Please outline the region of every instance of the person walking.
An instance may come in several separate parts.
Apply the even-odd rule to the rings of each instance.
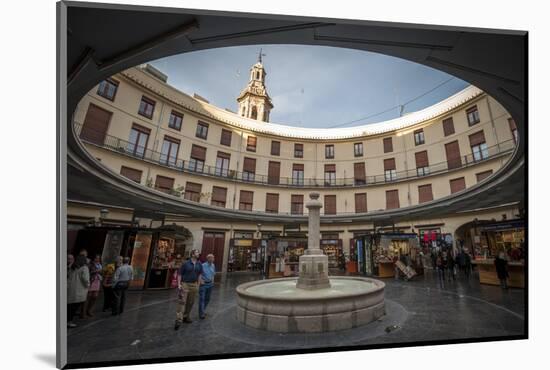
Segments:
[[[112,282],[115,270],[115,263],[110,263],[105,266],[103,272],[103,281],[102,283],[104,298],[102,311],[105,312],[108,310],[112,310],[114,298],[112,284]]]
[[[90,286],[88,292],[88,296],[82,310],[82,318],[90,317],[94,317],[93,310],[99,294],[102,278],[102,272],[101,257],[98,253],[93,260],[89,265],[90,277]]]
[[[445,261],[442,253],[438,252],[436,259],[436,266],[438,277],[439,283],[443,283],[445,279]]]
[[[455,260],[453,256],[452,251],[449,249],[447,253],[447,268],[449,275],[449,281],[453,280],[456,280],[455,271]]]
[[[123,265],[116,269],[113,279],[112,283],[114,300],[112,310],[112,315],[119,315],[123,313],[125,304],[126,296],[126,292],[129,286],[130,281],[133,279],[133,268],[129,265],[130,257],[123,257]]]
[[[507,278],[509,277],[507,265],[508,267],[508,263],[505,254],[501,251],[495,259],[494,264],[496,268],[497,274],[501,284],[502,289],[507,289],[508,287],[507,282]]]
[[[468,250],[465,249],[464,252],[464,271],[466,279],[469,280],[471,272],[472,267],[470,253],[469,255]]]
[[[203,271],[202,264],[198,261],[199,251],[194,248],[191,252],[190,257],[180,268],[178,275],[178,282],[176,312],[175,330],[178,330],[182,322],[188,323],[192,322],[189,316],[199,288],[199,278]]]
[[[202,273],[199,280],[200,281],[199,294],[199,317],[201,320],[206,318],[206,309],[209,303],[214,284],[215,273],[216,273],[214,262],[215,258],[213,254],[207,254],[207,261],[202,264]]]
[[[86,256],[79,255],[71,265],[68,272],[67,289],[67,301],[68,305],[67,310],[67,328],[73,328],[77,326],[73,321],[75,315],[78,310],[85,301],[87,297],[90,280],[89,270],[87,265]]]

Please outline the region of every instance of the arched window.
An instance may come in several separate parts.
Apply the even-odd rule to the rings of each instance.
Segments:
[[[258,70],[256,73],[256,79],[258,79],[259,81],[260,77],[260,73]]]
[[[253,106],[252,109],[251,114],[251,118],[253,119],[257,119],[257,110],[256,106]]]

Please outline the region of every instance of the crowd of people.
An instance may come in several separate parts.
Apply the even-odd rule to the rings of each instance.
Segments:
[[[126,292],[133,278],[133,269],[129,263],[131,258],[119,256],[114,263],[103,266],[100,255],[96,255],[92,261],[88,257],[87,251],[83,248],[76,257],[71,254],[67,254],[67,328],[76,328],[75,317],[78,316],[82,319],[87,319],[94,316],[94,309],[101,290],[103,290],[103,312],[110,311],[113,316],[122,314],[125,308]],[[208,254],[205,262],[200,262],[198,249],[191,250],[190,258],[182,264],[178,271],[177,278],[177,297],[175,330],[179,329],[182,323],[191,323],[190,314],[197,297],[199,298],[198,308],[200,320],[204,320],[207,316],[206,309],[209,303],[214,285],[214,279],[216,272],[213,254]]]

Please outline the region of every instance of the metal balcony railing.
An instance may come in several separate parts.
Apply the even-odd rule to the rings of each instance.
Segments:
[[[186,160],[164,154],[113,136],[93,133],[88,130],[82,132],[82,125],[75,122],[74,126],[76,135],[84,142],[108,149],[130,157],[136,158],[186,173],[196,174],[240,182],[275,186],[304,188],[321,187],[325,188],[336,187],[361,187],[396,182],[446,172],[457,169],[469,167],[513,151],[517,145],[513,139],[502,142],[474,154],[463,155],[454,159],[436,163],[425,167],[396,172],[367,176],[363,179],[353,177],[324,179],[312,178],[273,177],[255,173],[238,171],[207,165],[194,159]]]

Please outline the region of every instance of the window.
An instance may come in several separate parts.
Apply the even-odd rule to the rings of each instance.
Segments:
[[[177,161],[178,152],[180,143],[180,140],[172,138],[168,136],[165,136],[164,139],[161,151],[160,159],[160,163],[163,164],[175,166]]]
[[[481,182],[482,181],[486,178],[492,175],[493,171],[492,170],[489,170],[479,173],[476,174],[476,178],[477,182]]]
[[[133,124],[127,146],[127,152],[138,157],[143,158],[145,154],[149,136],[150,130],[144,127],[140,126],[136,124]]]
[[[443,126],[444,136],[448,136],[454,134],[455,132],[454,125],[452,117],[451,117],[444,119],[442,123]]]
[[[241,210],[252,211],[253,203],[253,193],[254,192],[250,191],[241,190],[240,192],[239,205],[239,210]]]
[[[358,163],[354,163],[354,185],[365,185],[366,183],[366,175],[365,164],[364,162],[360,162]]]
[[[466,188],[465,183],[465,178],[463,177],[459,178],[453,179],[450,180],[450,186],[451,194],[464,190]]]
[[[392,152],[393,150],[392,138],[390,137],[383,139],[383,145],[384,153]]]
[[[112,115],[112,113],[93,104],[90,104],[88,108],[80,134],[80,138],[85,141],[93,143],[101,146],[104,145],[105,140]]]
[[[466,112],[468,122],[469,126],[471,126],[480,122],[479,112],[476,105],[472,107],[467,109]]]
[[[118,88],[119,82],[109,78],[107,78],[100,83],[98,87],[97,94],[109,100],[114,101],[116,93]]]
[[[253,181],[255,180],[256,160],[257,159],[244,157],[243,167],[243,171],[242,178],[245,181]]]
[[[155,185],[155,189],[167,193],[171,193],[173,188],[175,179],[159,175],[157,175],[156,178]]]
[[[139,114],[150,119],[152,118],[154,110],[155,105],[155,101],[144,96],[142,96],[142,97],[139,108],[138,113]]]
[[[299,144],[297,142],[294,146],[294,157],[299,158],[303,158],[303,144]]]
[[[209,125],[206,123],[199,121],[197,124],[196,133],[196,137],[203,139],[207,139]]]
[[[124,166],[122,166],[120,172],[121,175],[137,183],[141,183],[142,171]]]
[[[216,186],[213,186],[212,190],[211,205],[225,208],[226,204],[227,192],[227,188],[220,187]]]
[[[336,185],[336,168],[335,164],[325,164],[325,171],[324,175],[325,181],[325,186],[332,186]]]
[[[257,138],[253,136],[248,136],[247,141],[247,145],[246,150],[252,152],[256,152],[256,150]]]
[[[268,184],[277,185],[279,184],[280,172],[280,162],[277,162],[269,161],[268,168]]]
[[[336,214],[337,209],[336,204],[336,195],[325,195],[324,198],[324,214],[327,215],[332,215]]]
[[[398,190],[390,190],[386,191],[386,209],[396,209],[400,207]]]
[[[354,143],[354,156],[357,157],[363,156],[363,143]]]
[[[279,194],[275,193],[267,193],[266,196],[266,212],[269,213],[278,213]]]
[[[419,202],[420,203],[428,202],[433,200],[433,196],[431,183],[426,185],[424,185],[418,186]]]
[[[302,215],[303,213],[303,195],[291,195],[291,214],[296,215]]]
[[[228,175],[229,169],[230,155],[231,154],[218,151],[216,160],[215,173],[216,176],[220,176],[227,177]]]
[[[292,185],[299,186],[303,186],[304,184],[304,165],[302,164],[293,164],[292,173]]]
[[[230,146],[231,146],[232,134],[232,133],[230,130],[222,129],[221,137],[220,142],[221,145]]]
[[[509,118],[508,121],[509,125],[515,145],[516,144],[518,143],[518,132],[516,124],[514,120],[515,119]]]
[[[187,182],[185,188],[184,199],[196,202],[200,202],[202,186],[201,184],[191,182]]]
[[[415,153],[416,166],[417,172],[417,176],[424,176],[429,174],[429,169],[428,156],[427,151],[423,151]]]
[[[489,155],[488,150],[487,144],[485,142],[484,132],[485,131],[481,130],[469,136],[470,144],[472,150],[473,160],[476,161],[480,161],[484,159],[487,159]]]
[[[199,172],[203,172],[204,168],[204,164],[206,155],[206,148],[193,144],[192,148],[191,155],[189,162],[189,170]]]
[[[367,212],[367,194],[365,193],[359,193],[355,194],[355,212],[358,213],[363,213]]]
[[[414,131],[414,135],[415,145],[421,145],[425,143],[425,141],[423,129],[418,130]]]
[[[384,167],[385,181],[388,182],[393,181],[397,179],[396,173],[396,169],[395,160],[394,158],[384,159]]]
[[[458,141],[455,140],[455,141],[445,144],[445,148],[447,160],[448,169],[450,170],[455,168],[459,168],[462,166],[462,162],[460,152],[459,145]]]
[[[280,154],[280,142],[278,141],[272,141],[271,144],[271,155],[279,156]]]
[[[180,131],[182,126],[183,114],[177,112],[172,110],[169,119],[168,127],[176,130]]]
[[[326,159],[330,159],[334,158],[334,145],[325,145],[325,157]]]

